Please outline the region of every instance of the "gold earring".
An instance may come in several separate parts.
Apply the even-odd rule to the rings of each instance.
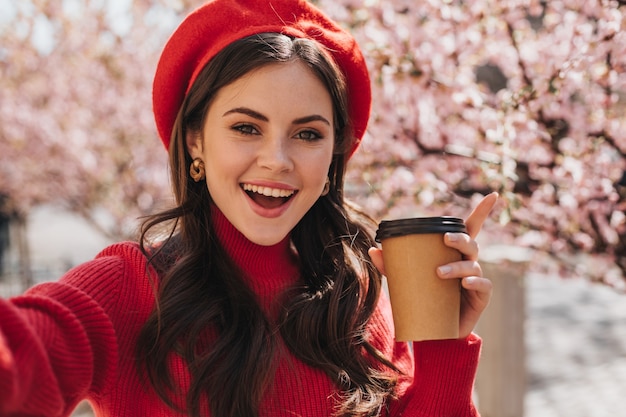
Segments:
[[[199,158],[195,158],[191,164],[190,167],[190,175],[192,179],[196,182],[198,182],[205,179],[205,171],[204,162]]]
[[[330,180],[328,176],[327,178],[324,187],[322,191],[321,196],[325,196],[329,193],[330,189]]]

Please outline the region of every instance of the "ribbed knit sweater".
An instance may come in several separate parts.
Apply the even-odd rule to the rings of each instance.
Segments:
[[[145,385],[137,368],[134,351],[138,333],[154,307],[153,287],[146,273],[146,259],[135,243],[124,242],[108,247],[94,259],[71,270],[57,282],[39,284],[20,296],[7,300],[0,299],[0,416],[68,416],[81,399],[89,399],[98,417],[180,416],[165,405],[149,386]],[[384,293],[369,324],[370,341],[408,375],[399,382],[399,399],[390,401],[383,411],[388,416],[440,417],[469,417],[478,415],[472,403],[472,389],[480,348],[480,340],[475,334],[460,340],[414,342],[412,351],[408,344],[394,341],[389,301]],[[234,261],[241,266],[262,307],[269,312],[278,293],[298,279],[297,259],[290,247],[288,238],[273,246],[259,246],[249,241],[220,214],[215,221],[219,238]],[[333,382],[321,371],[303,363],[285,350],[278,364],[274,381],[261,406],[261,416],[330,416],[335,409],[338,391]],[[188,374],[182,360],[174,355],[171,364],[172,373],[182,387],[188,386]]]

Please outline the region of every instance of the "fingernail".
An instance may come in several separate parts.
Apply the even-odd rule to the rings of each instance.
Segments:
[[[449,241],[454,242],[458,240],[458,235],[454,233],[447,233],[447,237]]]
[[[446,275],[451,272],[451,269],[453,269],[449,266],[442,266],[438,268],[438,270],[440,275]]]
[[[475,283],[477,279],[476,277],[467,277],[463,278],[463,280],[466,284],[471,285]]]

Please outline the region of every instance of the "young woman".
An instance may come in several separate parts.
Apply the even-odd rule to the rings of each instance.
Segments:
[[[170,38],[159,63],[154,84],[154,109],[158,130],[169,153],[176,207],[146,220],[139,243],[121,243],[107,248],[93,260],[70,271],[57,282],[42,284],[11,300],[0,300],[0,415],[67,416],[81,399],[89,399],[98,416],[477,416],[471,397],[481,340],[471,331],[490,298],[491,283],[481,276],[475,237],[497,198],[488,195],[466,221],[469,234],[448,234],[445,243],[464,254],[464,260],[440,267],[442,279],[461,278],[464,295],[459,340],[395,343],[388,300],[381,288],[382,255],[372,238],[373,222],[343,198],[344,170],[366,127],[370,104],[369,80],[363,59],[353,38],[306,1],[214,0],[190,15]]]

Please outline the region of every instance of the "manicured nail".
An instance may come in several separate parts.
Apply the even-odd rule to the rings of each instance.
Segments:
[[[442,266],[438,268],[439,274],[444,276],[450,273],[452,269],[450,266]]]
[[[454,242],[458,240],[458,235],[454,233],[447,233],[447,237],[449,241]]]

